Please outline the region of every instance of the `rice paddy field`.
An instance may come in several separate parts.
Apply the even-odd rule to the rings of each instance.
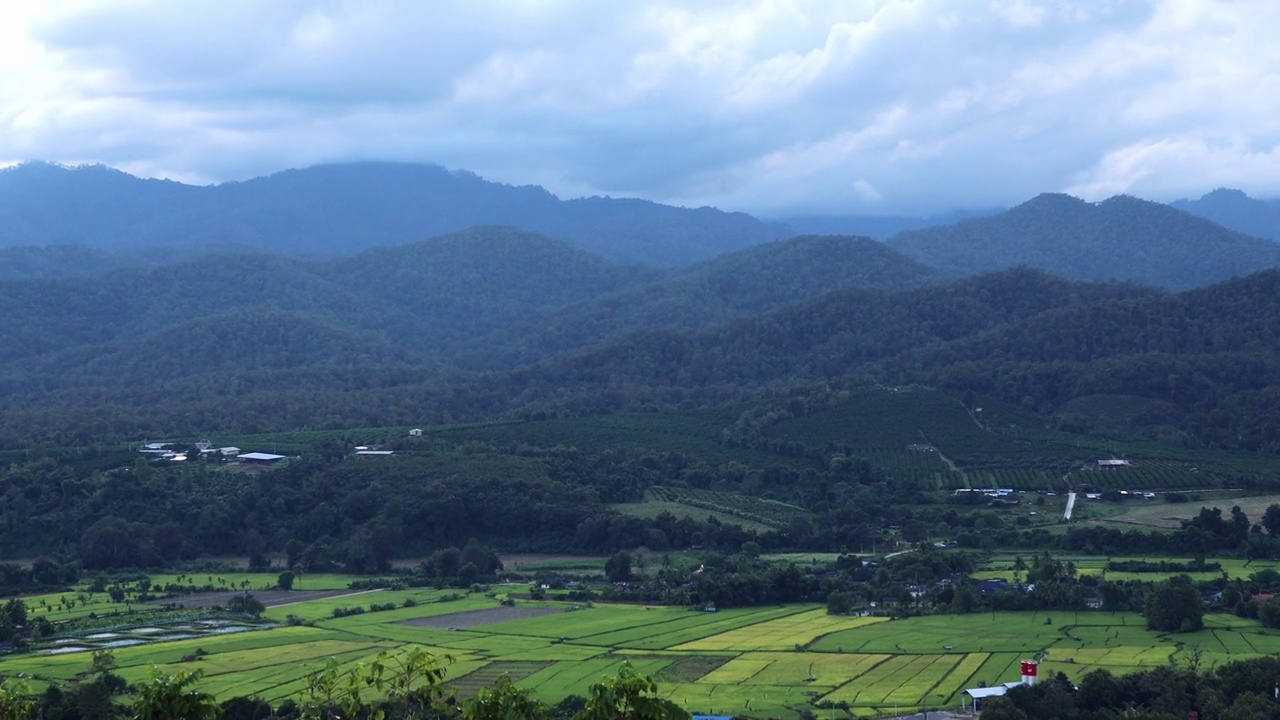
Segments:
[[[223,699],[253,694],[275,703],[303,691],[307,675],[332,658],[350,664],[420,645],[448,660],[448,684],[465,696],[505,674],[549,703],[579,693],[626,662],[661,679],[660,692],[693,712],[758,717],[796,718],[800,710],[845,703],[855,715],[865,717],[920,707],[957,707],[964,688],[1017,680],[1019,660],[1043,655],[1042,674],[1061,671],[1075,680],[1096,667],[1124,673],[1160,665],[1199,649],[1205,664],[1280,652],[1280,633],[1232,616],[1208,616],[1205,631],[1182,636],[1151,633],[1138,615],[1103,613],[1007,613],[903,619],[831,616],[820,606],[798,605],[702,611],[630,605],[519,602],[513,607],[500,605],[498,598],[475,594],[459,597],[436,590],[381,591],[279,605],[266,611],[266,619],[282,623],[226,633],[114,648],[119,674],[131,682],[144,679],[153,665],[169,671],[197,668],[204,670],[203,688]],[[72,681],[90,671],[90,652],[9,655],[0,659],[0,676],[28,675],[40,685]],[[333,618],[333,607],[396,603],[397,609]],[[310,621],[311,625],[285,626],[287,614]]]
[[[1200,572],[1124,572],[1104,569],[1111,558],[1103,556],[1088,556],[1054,555],[1055,559],[1065,562],[1069,561],[1074,564],[1079,575],[1104,575],[1109,580],[1117,581],[1125,580],[1159,581],[1174,575],[1187,575],[1197,581],[1208,581],[1220,578],[1224,572],[1231,578],[1246,580],[1254,573],[1265,569],[1280,570],[1280,560],[1248,560],[1237,558],[1206,558],[1206,563],[1218,563],[1222,569]],[[1001,578],[1012,581],[1017,553],[999,553],[991,556],[984,567],[971,575],[977,579]],[[1146,558],[1126,556],[1113,558],[1118,561],[1150,560],[1154,562],[1163,561],[1188,564],[1194,560],[1190,557],[1173,557],[1163,556]],[[1027,566],[1031,565],[1034,553],[1021,553],[1022,558]]]

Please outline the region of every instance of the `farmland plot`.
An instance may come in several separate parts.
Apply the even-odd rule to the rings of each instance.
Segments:
[[[805,645],[827,634],[873,625],[886,621],[886,618],[837,616],[829,615],[822,609],[813,609],[808,611],[756,624],[675,646],[676,650],[785,650],[794,649],[796,645]]]
[[[1063,672],[1075,680],[1097,667],[1123,673],[1162,664],[1198,648],[1209,667],[1239,657],[1280,652],[1280,634],[1234,617],[1208,616],[1205,631],[1175,637],[1149,632],[1140,616],[1120,613],[1008,613],[919,617],[900,620],[832,616],[814,605],[723,610],[717,613],[623,605],[595,605],[571,611],[565,603],[525,603],[502,611],[551,610],[551,615],[516,617],[497,623],[456,625],[448,616],[500,609],[495,599],[475,595],[448,602],[432,602],[433,596],[415,596],[418,606],[316,621],[316,627],[286,627],[116,649],[118,672],[131,682],[144,678],[152,665],[168,670],[200,668],[207,674],[201,687],[223,699],[252,692],[273,702],[303,690],[308,675],[333,657],[341,663],[368,662],[382,652],[404,652],[411,642],[450,659],[446,683],[465,694],[507,673],[551,704],[570,694],[579,694],[629,661],[639,672],[660,674],[662,694],[690,711],[791,718],[822,700],[848,703],[857,715],[925,706],[957,707],[962,689],[1017,680],[1017,661],[1045,653],[1042,673]],[[38,683],[71,680],[89,671],[91,656],[70,654],[0,657],[0,675],[25,672]],[[316,599],[293,606],[296,615],[322,617],[335,600]],[[415,627],[405,622],[428,617],[439,627]],[[401,596],[387,591],[368,595],[368,601]],[[208,653],[192,663],[197,647]]]

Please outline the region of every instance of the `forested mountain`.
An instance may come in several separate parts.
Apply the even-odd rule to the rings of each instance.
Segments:
[[[592,383],[625,376],[640,385],[693,387],[718,384],[759,385],[791,378],[821,378],[867,371],[870,365],[898,357],[901,353],[960,341],[1065,307],[1112,303],[1138,297],[1158,296],[1160,292],[1134,285],[1073,283],[1036,270],[1022,268],[896,293],[855,288],[834,291],[819,298],[704,332],[644,331],[618,339],[598,349],[555,360],[528,372],[546,383]]]
[[[1159,427],[1137,428],[1177,442],[1280,452],[1280,388],[1274,383],[1280,369],[1280,273],[1273,270],[1178,295],[1131,285],[1070,283],[1036,271],[1017,269],[897,294],[860,290],[837,291],[820,298],[703,333],[647,332],[630,336],[588,353],[560,359],[518,375],[522,384],[617,387],[619,378],[629,378],[636,386],[669,389],[762,386],[790,381],[856,375],[893,383],[924,383],[963,393],[996,395],[1046,415],[1057,412],[1076,399],[1100,395],[1150,399],[1167,405]]]
[[[162,251],[128,250],[116,251],[64,245],[0,247],[0,279],[41,278],[61,278],[102,274],[124,268],[139,268],[158,267],[190,259],[194,256],[218,253],[217,248],[168,248]]]
[[[485,335],[459,357],[460,365],[476,369],[499,369],[515,367],[604,341],[624,333],[642,330],[707,328],[822,295],[836,289],[854,287],[892,291],[912,288],[939,279],[936,272],[867,238],[828,236],[804,236],[726,254],[674,275],[664,281],[640,285],[547,313],[535,321]]]
[[[163,434],[480,420],[534,413],[573,414],[739,400],[790,383],[861,377],[894,384],[921,383],[963,393],[999,396],[1045,416],[1089,414],[1078,401],[1097,396],[1142,398],[1161,405],[1161,418],[1135,420],[1134,429],[1193,444],[1280,450],[1280,396],[1274,382],[1280,371],[1280,271],[1270,271],[1178,294],[1133,284],[1075,282],[1023,267],[949,282],[867,238],[806,237],[752,248],[680,272],[622,268],[558,241],[505,228],[483,228],[349,258],[308,262],[263,255],[213,256],[166,268],[122,270],[84,279],[0,280],[0,438],[7,440],[118,438]]]
[[[9,319],[0,328],[0,379],[23,385],[33,377],[46,377],[40,385],[102,385],[160,381],[219,370],[255,370],[391,362],[444,362],[452,345],[533,317],[546,308],[571,304],[653,278],[654,272],[616,266],[564,243],[507,228],[479,228],[396,248],[377,250],[349,259],[309,262],[268,255],[213,256],[162,268],[123,270],[97,277],[55,280],[14,280],[0,283],[0,310]]]
[[[588,198],[563,201],[539,187],[496,184],[469,173],[448,171],[437,166],[391,163],[355,163],[291,170],[243,182],[204,187],[137,178],[105,167],[66,168],[42,163],[29,163],[0,172],[0,247],[74,245],[98,249],[155,248],[192,245],[237,246],[317,256],[347,255],[373,247],[403,244],[480,225],[509,225],[563,239],[615,261],[673,268],[786,235],[785,228],[738,213],[725,213],[711,208],[685,209],[639,200]]]
[[[371,250],[351,258],[311,262],[266,255],[213,256],[161,268],[123,270],[93,278],[0,281],[0,308],[11,320],[0,327],[0,382],[48,388],[157,382],[212,372],[381,364],[435,364],[472,369],[510,369],[644,328],[703,328],[759,313],[845,286],[905,289],[931,280],[936,273],[866,238],[803,237],[728,254],[681,272],[618,266],[562,242],[508,228],[473,229],[399,247]]]
[[[1095,204],[1062,194],[1044,194],[995,217],[968,220],[949,226],[902,233],[887,241],[890,247],[948,274],[964,275],[1024,265],[1043,269],[1071,279],[1132,281],[1173,289],[1196,287],[1280,265],[1280,244],[1229,231],[1211,222],[1160,204],[1121,195]]]
[[[1204,195],[1199,200],[1179,200],[1169,204],[1174,207],[1206,219],[1237,232],[1280,242],[1280,200],[1264,200],[1252,198],[1242,191],[1235,189],[1220,188]]]

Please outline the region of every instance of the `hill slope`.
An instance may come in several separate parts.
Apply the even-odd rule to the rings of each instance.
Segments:
[[[1206,219],[1237,232],[1280,242],[1280,201],[1255,199],[1236,189],[1218,189],[1204,195],[1198,200],[1180,200],[1169,204],[1174,207]]]
[[[887,241],[892,248],[949,274],[964,275],[1023,265],[1040,268],[1065,277],[1081,280],[1127,280],[1173,289],[1183,289],[1205,285],[1280,265],[1280,245],[1230,231],[1206,220],[1161,204],[1120,196],[1093,205],[1066,195],[1044,194],[995,217],[969,220],[943,227],[902,233]]]
[[[737,213],[671,207],[645,201],[596,198],[563,201],[539,187],[517,187],[489,182],[469,173],[448,171],[437,166],[391,163],[356,163],[292,170],[243,182],[204,187],[137,178],[105,167],[66,168],[40,163],[29,163],[0,172],[0,246],[77,245],[105,249],[199,245],[238,246],[323,256],[346,255],[373,247],[402,244],[479,225],[509,225],[563,239],[615,261],[676,267],[786,235],[786,229]]]
[[[546,313],[534,321],[485,336],[458,360],[469,368],[500,369],[523,365],[639,330],[707,328],[813,298],[834,290],[852,287],[892,291],[913,288],[939,279],[936,272],[870,239],[832,236],[804,236],[723,255],[658,282],[640,285]]]
[[[371,251],[350,259],[308,262],[267,255],[218,256],[162,268],[121,270],[100,277],[0,281],[0,309],[10,321],[0,326],[0,369],[9,378],[44,377],[39,386],[130,383],[142,378],[158,381],[224,369],[250,372],[279,368],[385,362],[440,362],[455,344],[533,318],[549,308],[568,305],[650,279],[655,273],[618,267],[564,243],[506,228],[478,228],[405,246]],[[216,352],[198,349],[213,344]]]

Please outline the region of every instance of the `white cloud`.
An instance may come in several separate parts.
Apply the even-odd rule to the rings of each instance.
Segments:
[[[0,14],[0,163],[31,157],[70,162],[101,162],[148,175],[206,181],[242,178],[291,166],[364,158],[434,161],[508,182],[539,182],[562,194],[605,193],[760,211],[922,212],[968,205],[1010,204],[1045,190],[1071,190],[1091,196],[1125,191],[1167,200],[1230,184],[1257,194],[1280,194],[1280,46],[1270,36],[1280,24],[1280,5],[1270,0],[1078,0],[619,0],[478,0],[457,4],[388,0],[62,0],[8,4]]]

